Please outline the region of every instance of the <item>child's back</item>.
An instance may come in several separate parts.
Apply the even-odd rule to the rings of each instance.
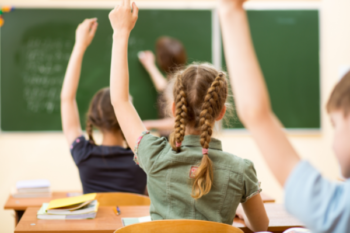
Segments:
[[[147,134],[142,139],[138,149],[138,162],[148,175],[148,185],[149,195],[151,199],[151,214],[152,220],[169,219],[190,219],[207,220],[229,224],[232,224],[239,203],[244,202],[251,197],[260,192],[255,170],[252,162],[222,151],[222,146],[219,140],[212,138],[209,147],[210,158],[213,164],[213,184],[209,193],[199,199],[194,199],[191,195],[194,175],[197,169],[196,165],[200,164],[203,156],[199,135],[186,135],[183,140],[180,153],[175,152],[165,138],[160,138]]]
[[[124,148],[120,146],[99,146],[87,140],[82,136],[75,140],[71,148],[71,153],[75,163],[79,170],[80,177],[84,193],[101,192],[126,192],[144,194],[147,179],[145,173],[137,166],[133,160],[134,154],[129,148]]]

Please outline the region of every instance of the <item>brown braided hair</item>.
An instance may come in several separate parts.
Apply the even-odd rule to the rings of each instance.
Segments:
[[[173,145],[175,145],[174,149],[178,152],[180,152],[180,147],[185,135],[186,124],[187,112],[187,106],[186,95],[183,83],[182,82],[182,73],[178,73],[176,77],[176,81],[175,83],[176,89],[176,93],[174,93],[174,97],[176,105],[175,129],[174,136],[174,141]]]
[[[110,91],[109,87],[100,90],[95,94],[90,103],[90,104],[86,119],[86,130],[89,139],[91,143],[96,144],[93,135],[93,128],[97,128],[102,131],[104,130],[117,133],[122,131],[115,115],[114,109],[111,103],[110,95]]]
[[[211,189],[213,178],[213,166],[207,152],[213,131],[212,129],[216,119],[224,108],[228,93],[228,86],[225,74],[216,70],[214,67],[208,64],[192,64],[184,70],[177,73],[173,92],[176,109],[175,112],[175,130],[171,137],[170,143],[176,152],[181,152],[181,144],[184,138],[186,127],[190,127],[201,132],[201,138],[200,142],[203,149],[203,157],[199,166],[193,179],[192,197],[198,199],[207,194]]]

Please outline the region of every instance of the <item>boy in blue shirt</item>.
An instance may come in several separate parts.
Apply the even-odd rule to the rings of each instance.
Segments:
[[[285,186],[285,203],[288,212],[300,219],[312,232],[350,232],[350,180],[339,184],[327,180],[312,166],[307,161],[302,161],[288,140],[283,130],[282,125],[271,109],[269,97],[264,78],[259,66],[253,47],[246,13],[243,7],[244,0],[219,0],[219,11],[222,27],[226,58],[238,114],[245,127],[250,131],[270,168],[280,183]],[[333,147],[341,168],[344,177],[349,178],[350,174],[350,119],[350,72],[336,86],[328,102],[327,107],[335,131]]]

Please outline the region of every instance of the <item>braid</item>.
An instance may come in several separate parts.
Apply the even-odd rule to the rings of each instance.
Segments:
[[[95,141],[93,135],[93,125],[91,121],[89,119],[86,124],[86,131],[88,135],[89,139],[90,142],[94,144],[95,144]]]
[[[200,165],[198,168],[194,178],[194,182],[192,190],[192,197],[196,199],[200,198],[208,193],[211,189],[213,181],[213,166],[208,154],[209,145],[213,131],[213,123],[217,114],[222,106],[222,100],[226,101],[227,89],[226,82],[224,79],[224,74],[220,72],[213,82],[208,90],[204,100],[200,114],[199,124],[201,131],[201,137],[200,142],[202,147],[203,157]]]
[[[173,137],[173,141],[172,146],[175,151],[180,152],[180,147],[185,135],[187,112],[187,105],[185,89],[183,83],[181,74],[178,74],[175,85],[175,102],[176,108],[175,115],[175,131]]]

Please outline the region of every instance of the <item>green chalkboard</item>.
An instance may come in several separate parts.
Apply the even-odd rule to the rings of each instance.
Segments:
[[[320,128],[320,87],[319,46],[319,12],[316,10],[287,10],[269,11],[248,11],[248,15],[253,41],[260,64],[266,80],[271,99],[273,110],[286,128],[315,129]],[[243,127],[237,118],[231,114],[227,116],[224,122],[224,128],[229,129]],[[230,101],[234,107],[232,96]]]
[[[61,130],[60,107],[60,91],[65,71],[74,42],[75,30],[78,24],[85,18],[98,17],[99,26],[96,35],[84,58],[77,98],[81,120],[84,128],[85,116],[89,102],[96,91],[109,85],[112,38],[112,30],[108,18],[109,10],[100,9],[96,10],[90,9],[18,9],[8,14],[4,15],[5,23],[1,30],[1,130],[6,131],[52,131]],[[156,102],[157,94],[148,75],[138,61],[137,54],[140,50],[154,50],[156,39],[160,36],[167,35],[177,38],[183,42],[187,50],[189,61],[211,61],[212,55],[212,12],[208,10],[141,10],[137,24],[131,35],[129,45],[130,91],[136,108],[142,119],[151,119],[157,117]]]

